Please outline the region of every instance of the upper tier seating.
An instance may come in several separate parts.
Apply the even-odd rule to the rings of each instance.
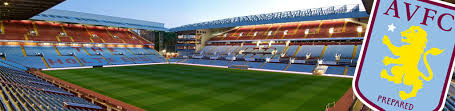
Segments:
[[[352,37],[363,37],[365,28],[364,26],[353,22],[342,20],[336,20],[334,21],[321,21],[301,22],[291,23],[271,24],[251,26],[246,26],[233,29],[225,33],[212,38],[211,41],[224,40],[251,40],[274,39],[292,39],[315,38],[329,38]],[[359,27],[363,30],[360,32],[357,31]]]
[[[69,31],[67,31],[67,35],[73,38],[74,42],[77,42],[88,43],[93,41],[94,42],[101,43],[103,42],[98,39],[97,39],[93,40],[91,36],[87,31],[84,26],[80,25],[65,25],[64,29]],[[97,40],[96,42],[95,40],[96,40]]]
[[[87,26],[70,24],[66,24],[51,22],[40,21],[18,20],[11,20],[7,21],[5,20],[0,22],[3,29],[0,34],[0,40],[28,40],[37,41],[60,42],[69,42],[92,43],[116,43],[137,44],[142,44],[140,45],[148,44],[152,43],[143,38],[134,34],[127,29],[119,28],[111,28],[99,26]]]
[[[94,39],[98,39],[102,40],[103,43],[124,43],[122,42],[124,41],[119,38],[115,38],[107,33],[107,30],[103,27],[87,26],[87,29],[90,34],[91,34],[93,40]]]
[[[13,20],[9,22],[3,21],[2,20],[2,24],[4,28],[4,29],[0,36],[0,39],[5,40],[25,40],[25,36],[29,33],[30,30],[26,28],[26,24],[27,25],[31,24],[31,22],[21,21],[17,21]]]
[[[29,34],[28,38],[29,40],[38,41],[59,41],[60,37],[58,40],[57,38],[61,35],[59,34],[64,32],[63,31],[59,24],[55,24],[47,22],[35,21],[33,24],[29,25],[28,24],[28,29],[30,29],[34,31],[36,31],[37,34],[35,35]],[[71,42],[66,39],[64,40],[70,42]]]

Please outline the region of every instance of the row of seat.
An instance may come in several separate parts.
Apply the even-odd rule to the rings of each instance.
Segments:
[[[239,59],[252,59],[246,61],[264,61],[269,58],[273,62],[280,62],[280,59],[286,58],[284,59],[288,60],[291,58],[295,58],[295,62],[300,63],[304,63],[304,61],[314,61],[310,64],[314,64],[315,61],[319,59],[326,63],[335,64],[335,65],[340,62],[347,62],[355,64],[360,53],[361,45],[352,44],[348,45],[288,45],[290,46],[282,45],[270,45],[272,46],[264,45],[242,45],[244,46],[236,45],[210,45],[203,48],[197,55],[204,57],[212,59],[223,59],[236,57],[234,58]],[[229,60],[234,60],[233,58]]]
[[[127,29],[119,28],[112,28],[97,26],[88,26],[68,24],[57,23],[40,21],[16,20],[10,20],[8,21],[0,21],[1,25],[2,31],[0,35],[0,40],[25,40],[42,41],[65,42],[95,43],[116,43],[139,44],[150,44],[152,43],[143,38],[134,34]]]
[[[75,95],[64,90],[56,86],[22,70],[17,70],[5,67],[3,67],[8,65],[2,64],[0,67],[0,88],[1,86],[0,95],[0,110],[5,111],[95,111],[102,110],[103,108]],[[72,104],[71,108],[64,105],[65,103],[70,103]]]
[[[237,61],[220,60],[216,60],[196,59],[190,59],[174,58],[169,60],[171,62],[180,62],[194,64],[212,65],[219,66],[223,66],[242,65],[246,65],[250,68],[263,69],[271,70],[284,71],[290,71],[299,72],[312,73],[316,66],[317,65],[299,64],[294,64],[278,63],[258,62]],[[329,66],[325,73],[327,74],[344,75],[353,76],[355,71],[355,67],[347,66]]]
[[[253,26],[249,26],[239,27],[217,36],[211,39],[212,41],[221,40],[251,40],[272,39],[286,39],[309,38],[329,38],[336,37],[334,38],[343,37],[363,37],[364,32],[365,28],[364,26],[356,23],[345,20],[335,20],[333,21],[325,21],[303,22],[290,23],[274,24],[263,25]]]
[[[148,48],[121,48],[99,47],[80,47],[58,46],[0,46],[0,51],[3,55],[3,59],[9,62],[23,65],[27,67],[40,69],[53,68],[73,67],[90,66],[112,65],[129,64],[156,63],[165,62],[165,58],[159,55],[154,49]]]

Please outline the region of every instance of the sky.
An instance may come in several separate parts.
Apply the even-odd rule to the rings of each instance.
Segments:
[[[172,28],[183,25],[208,21],[234,17],[260,14],[276,12],[288,11],[332,6],[348,4],[362,4],[361,0],[66,0],[66,1],[52,8],[54,9],[58,9],[81,12],[104,15],[127,18],[150,21],[164,23],[166,28]]]

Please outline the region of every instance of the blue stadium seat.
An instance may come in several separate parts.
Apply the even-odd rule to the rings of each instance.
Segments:
[[[232,63],[228,66],[235,65],[244,65],[245,63],[245,61],[232,61]]]
[[[341,54],[341,58],[352,58],[352,54],[354,49],[354,45],[328,45],[324,55],[323,58],[324,60],[328,60],[335,61],[335,55],[337,54]]]
[[[292,64],[288,67],[287,71],[291,71],[302,72],[307,72],[311,73],[316,66],[314,65],[308,65],[296,64]]]
[[[321,54],[324,48],[324,45],[302,45],[301,49],[299,49],[299,51],[296,56],[297,57],[306,57],[306,54],[309,53],[311,54],[311,57],[319,57]],[[327,53],[327,50],[326,51]]]
[[[129,58],[125,56],[121,55],[104,55],[104,56],[110,63],[114,65],[129,64],[134,64],[134,62]]]
[[[88,56],[88,53],[86,52],[85,51],[82,47],[67,47],[57,46],[57,48],[60,52],[62,55],[68,55],[72,53],[76,56]]]
[[[212,65],[225,66],[227,66],[230,62],[231,61],[219,60],[210,60],[213,61],[209,64]]]
[[[261,65],[265,63],[263,62],[249,62],[246,64],[250,67],[248,68],[260,68],[260,66],[263,66]]]
[[[357,67],[349,67],[348,70],[347,75],[354,76],[356,68]]]
[[[0,88],[2,91],[0,101],[0,110],[4,111],[8,111],[10,108],[17,111],[22,110],[34,111],[38,110],[45,111],[89,111],[102,110],[102,107],[101,107],[75,95],[64,90],[58,87],[35,76],[24,71],[11,69],[4,67],[0,66],[0,77],[3,78],[2,85],[1,83]],[[64,106],[63,104],[77,108],[84,108],[85,110],[70,109]],[[14,104],[11,102],[15,102]]]
[[[81,65],[74,56],[46,56],[48,57],[44,57],[48,64],[51,68],[56,68],[73,67],[81,67]]]
[[[78,57],[81,63],[85,65],[83,66],[98,66],[105,65],[109,65],[109,63],[101,56],[86,56],[82,57]]]
[[[27,68],[25,66],[18,64],[6,61],[2,59],[0,59],[0,66],[3,66],[9,68],[20,70],[27,70]]]
[[[128,55],[126,56],[135,63],[139,64],[144,63],[156,63],[153,59],[145,55]]]
[[[21,56],[7,55],[6,57],[6,61],[11,62],[18,64],[21,64],[27,67],[34,68],[42,69],[46,69],[47,68],[44,62],[41,57],[37,56],[26,56],[28,57]]]
[[[288,64],[276,63],[267,63],[261,68],[263,69],[278,70],[284,70]]]
[[[345,70],[345,67],[339,66],[330,66],[326,69],[328,70],[324,73],[328,74],[332,74],[343,75]]]
[[[25,56],[22,51],[21,47],[19,46],[6,45],[4,46],[0,46],[0,53],[5,53],[6,55],[13,56]]]

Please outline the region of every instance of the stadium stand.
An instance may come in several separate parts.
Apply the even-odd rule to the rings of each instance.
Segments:
[[[103,109],[103,108],[75,95],[64,90],[33,75],[23,70],[25,68],[18,66],[13,66],[9,65],[6,61],[1,61],[0,68],[0,84],[1,90],[0,97],[0,110],[5,111],[66,111],[97,111]],[[16,67],[16,69],[11,67]]]
[[[160,23],[123,18],[76,12],[51,9],[47,9],[65,0],[41,1],[5,1],[4,5],[10,11],[3,13],[0,24],[0,111],[7,111],[109,111],[114,110],[118,111],[127,110],[142,111],[144,110],[122,102],[71,84],[45,75],[40,72],[41,69],[64,68],[91,66],[116,65],[165,62],[167,60],[154,49],[153,50],[154,43],[138,35],[138,30],[144,30],[165,31],[164,24]],[[87,22],[89,19],[93,23]]]
[[[360,33],[356,30],[360,27],[363,31],[365,27],[353,22],[337,20],[331,21],[323,21],[301,22],[292,23],[270,24],[254,26],[247,26],[234,29],[225,33],[212,38],[213,41],[224,40],[257,40],[278,39],[287,39],[310,38],[333,38],[356,37],[363,37],[364,33]]]
[[[127,29],[100,26],[80,25],[69,24],[54,22],[23,20],[10,20],[8,21],[1,21],[4,28],[0,36],[0,40],[16,40],[12,42],[9,41],[1,42],[0,51],[3,55],[3,59],[10,62],[20,64],[26,67],[39,69],[72,67],[91,66],[114,65],[127,64],[150,63],[165,62],[165,58],[160,55],[153,49],[147,47],[152,43],[134,34]],[[24,42],[23,40],[29,40],[28,42]]]
[[[235,27],[223,33],[218,34],[208,40],[207,44],[187,60],[186,63],[199,64],[204,64],[224,66],[226,62],[231,63],[226,66],[237,65],[246,65],[250,68],[274,70],[312,73],[319,65],[324,66],[328,66],[325,73],[338,75],[353,76],[358,56],[360,52],[362,39],[365,31],[365,24],[355,22],[345,19],[338,19],[334,20],[330,20],[310,21],[271,24]],[[185,58],[178,58],[182,60]]]

